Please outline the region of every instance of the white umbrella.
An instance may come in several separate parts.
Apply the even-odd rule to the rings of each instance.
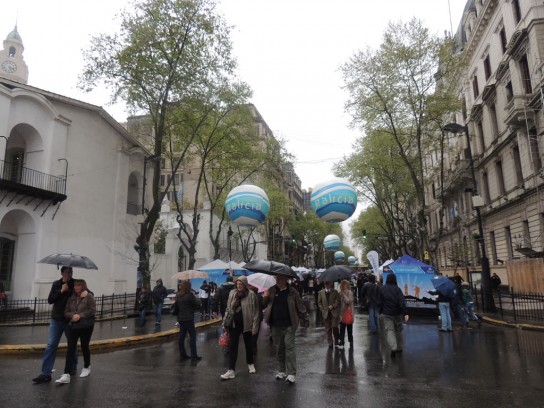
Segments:
[[[263,292],[276,284],[276,281],[274,276],[262,273],[255,273],[248,276],[247,279],[249,284],[257,288],[259,292]]]

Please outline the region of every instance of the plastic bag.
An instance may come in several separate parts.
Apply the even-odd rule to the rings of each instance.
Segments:
[[[219,338],[218,342],[219,346],[220,346],[225,349],[229,348],[230,344],[230,337],[228,331],[225,330],[221,335]]]

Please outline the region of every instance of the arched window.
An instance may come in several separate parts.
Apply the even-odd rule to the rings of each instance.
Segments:
[[[16,53],[16,48],[13,46],[12,45],[9,49],[9,57],[15,57]]]

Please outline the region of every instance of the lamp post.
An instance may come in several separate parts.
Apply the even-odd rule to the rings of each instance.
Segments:
[[[483,296],[483,310],[490,313],[495,312],[495,308],[493,294],[491,290],[491,281],[489,261],[486,254],[486,249],[482,218],[480,208],[483,204],[477,192],[477,184],[472,153],[469,133],[467,125],[462,125],[455,123],[451,123],[443,126],[443,131],[450,132],[456,134],[464,132],[466,137],[467,147],[467,153],[470,166],[471,175],[473,184],[471,193],[472,199],[472,204],[475,209],[477,220],[479,233],[479,237],[478,241],[480,246],[481,258],[481,263],[482,269],[481,273]]]
[[[227,232],[228,240],[229,261],[229,263],[232,259],[232,250],[231,239],[233,235],[233,231],[230,225],[229,228]]]

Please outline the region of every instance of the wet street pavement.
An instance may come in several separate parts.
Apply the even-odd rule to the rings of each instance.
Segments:
[[[197,348],[203,359],[195,364],[188,361],[180,362],[176,339],[156,344],[92,355],[92,375],[85,378],[74,377],[69,385],[50,383],[33,385],[31,379],[38,374],[41,364],[40,355],[20,356],[2,356],[0,361],[1,407],[19,407],[245,407],[441,407],[542,407],[544,398],[544,333],[512,329],[485,324],[480,328],[465,330],[455,327],[454,333],[440,333],[435,321],[428,318],[412,318],[404,328],[404,353],[391,359],[383,337],[367,332],[366,315],[356,315],[353,349],[328,350],[323,328],[314,324],[307,330],[299,330],[297,336],[297,377],[294,385],[275,380],[276,362],[268,336],[268,329],[263,326],[259,340],[255,374],[248,374],[243,343],[241,341],[235,380],[223,381],[218,376],[226,371],[227,363],[226,353],[216,344],[221,329],[214,327],[199,328]],[[57,357],[53,379],[60,377],[64,363],[64,352]],[[46,341],[41,337],[36,343]]]

